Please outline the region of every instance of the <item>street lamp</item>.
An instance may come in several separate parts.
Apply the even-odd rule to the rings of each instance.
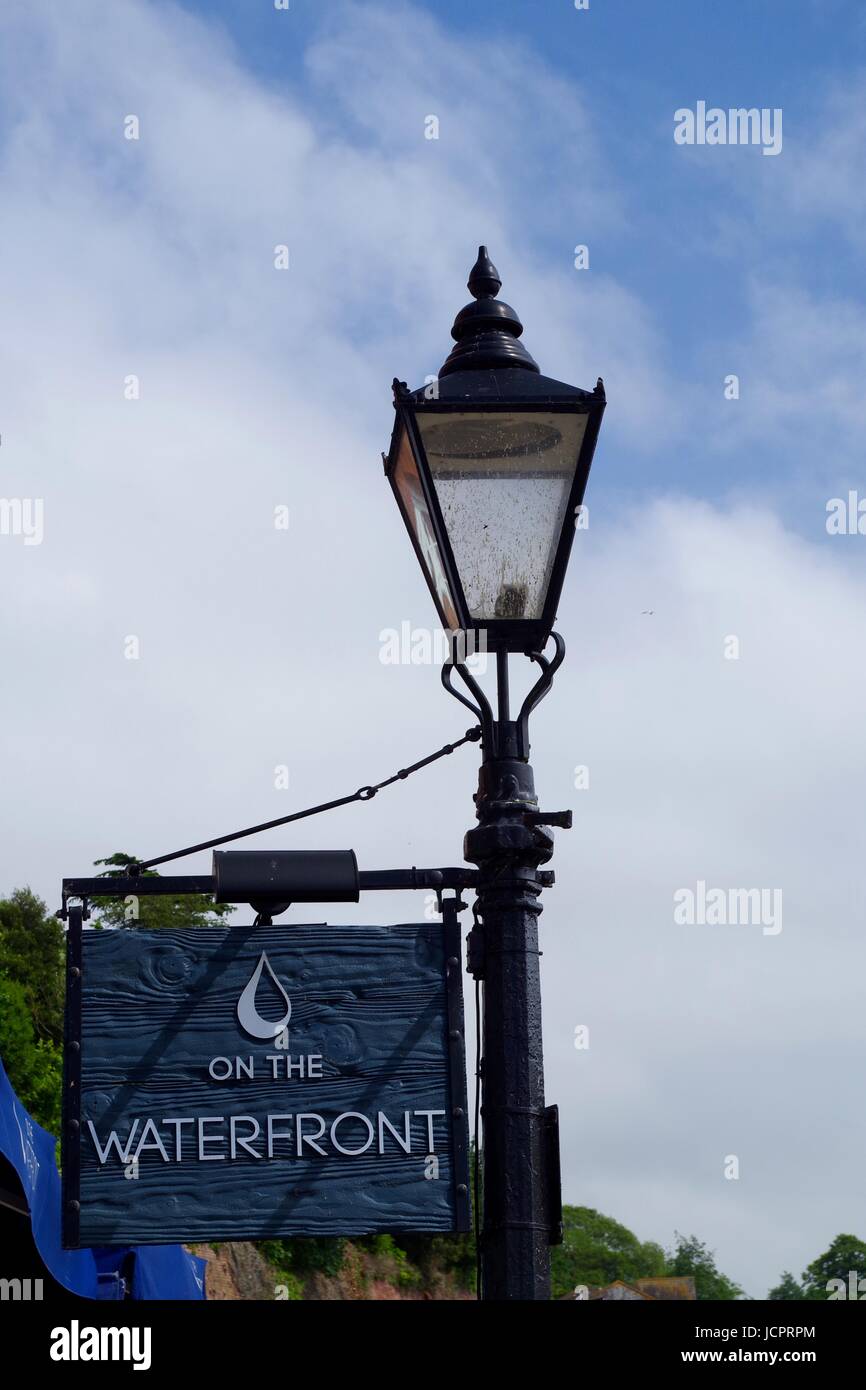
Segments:
[[[521,341],[522,326],[513,308],[496,298],[502,283],[483,246],[467,283],[475,300],[459,312],[451,332],[456,344],[435,381],[415,391],[394,380],[395,425],[385,469],[443,625],[454,636],[482,638],[497,657],[497,712],[453,646],[441,676],[448,691],[473,711],[481,725],[482,764],[475,799],[479,824],[465,835],[464,857],[479,868],[474,926],[469,936],[469,970],[484,987],[482,1090],[484,1200],[482,1245],[482,1296],[486,1299],[547,1299],[550,1291],[549,1252],[560,1222],[556,1107],[545,1107],[537,919],[540,892],[554,877],[539,870],[553,852],[552,825],[571,826],[571,812],[539,812],[529,760],[528,716],[549,689],[566,649],[552,628],[605,403],[602,381],[590,392],[544,377]],[[526,653],[542,671],[514,719],[509,708],[508,653]],[[453,672],[458,672],[469,694],[454,689]],[[556,647],[552,659],[543,654],[550,638]]]
[[[575,528],[576,510],[582,501],[605,401],[601,381],[591,393],[544,376],[520,339],[523,329],[514,309],[495,297],[502,283],[483,246],[467,283],[475,300],[459,312],[451,332],[457,342],[435,381],[414,391],[394,381],[396,420],[386,471],[444,627],[452,633],[485,635],[488,649],[528,653],[543,648],[553,626]]]

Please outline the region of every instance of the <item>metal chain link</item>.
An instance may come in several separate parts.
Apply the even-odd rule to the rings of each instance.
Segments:
[[[467,742],[476,742],[481,739],[481,726],[474,726],[460,739],[421,759],[378,783],[363,786],[352,794],[269,821],[194,845],[181,850],[130,865],[127,869],[128,875],[135,877],[143,871],[164,863],[243,838],[358,801],[370,801],[381,790],[448,755]]]

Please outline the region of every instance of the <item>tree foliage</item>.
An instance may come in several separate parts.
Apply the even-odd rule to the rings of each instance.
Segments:
[[[799,1284],[790,1271],[784,1271],[779,1284],[768,1292],[768,1299],[776,1301],[782,1300],[829,1301],[854,1298],[859,1301],[866,1296],[866,1242],[851,1234],[838,1234],[827,1250],[808,1265]]]
[[[27,888],[15,890],[7,899],[0,900],[0,1053],[9,1079],[18,1096],[40,1125],[55,1134],[59,1132],[62,1085],[63,990],[64,974],[64,933],[60,922],[48,912],[44,903]]]
[[[563,1210],[564,1239],[562,1244],[551,1249],[551,1274],[552,1296],[556,1298],[568,1295],[579,1285],[604,1286],[616,1280],[630,1281],[636,1278],[661,1275],[666,1272],[664,1251],[654,1242],[642,1242],[623,1225],[591,1208],[566,1206]]]
[[[805,1299],[813,1301],[825,1301],[841,1297],[848,1297],[852,1288],[856,1291],[860,1280],[866,1280],[866,1244],[856,1236],[848,1234],[840,1234],[833,1241],[828,1250],[808,1265],[802,1276]],[[840,1291],[840,1280],[843,1287]]]
[[[779,1284],[768,1292],[768,1299],[775,1301],[787,1301],[802,1300],[806,1297],[803,1288],[789,1271],[784,1271]]]
[[[54,1135],[59,1134],[62,1085],[62,1049],[52,1041],[37,1037],[30,1016],[25,992],[23,986],[8,978],[0,977],[0,1053],[9,1079],[19,1098],[40,1125]]]
[[[147,896],[142,894],[134,904],[123,899],[97,896],[91,900],[95,915],[92,925],[99,927],[127,927],[131,921],[144,928],[151,929],[169,928],[176,930],[220,925],[233,911],[233,904],[216,904],[205,894]],[[103,866],[103,877],[117,876],[137,861],[134,856],[119,852],[95,862],[97,867]],[[159,877],[154,870],[145,870],[141,877]]]
[[[45,904],[28,888],[15,890],[7,899],[0,900],[0,976],[20,986],[35,1039],[60,1045],[63,1034],[64,933],[61,923],[47,911]]]
[[[332,1277],[338,1273],[343,1261],[346,1244],[345,1239],[340,1237],[303,1237],[290,1239],[267,1240],[259,1242],[259,1249],[276,1269],[303,1278],[317,1271]]]
[[[732,1301],[745,1297],[744,1292],[737,1284],[719,1271],[716,1267],[714,1253],[694,1235],[684,1236],[677,1232],[675,1236],[675,1248],[668,1254],[666,1271],[669,1275],[690,1276],[694,1279],[698,1300]]]

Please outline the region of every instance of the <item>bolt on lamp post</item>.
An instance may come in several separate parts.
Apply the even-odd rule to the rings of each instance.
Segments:
[[[502,283],[483,246],[467,282],[474,300],[459,312],[451,332],[456,344],[434,383],[414,391],[394,380],[395,424],[385,469],[443,625],[452,637],[452,651],[441,676],[448,691],[474,711],[482,727],[482,763],[476,800],[478,824],[465,837],[465,858],[479,867],[475,927],[470,934],[469,970],[484,984],[483,1071],[484,1222],[482,1244],[482,1286],[484,1299],[544,1299],[549,1297],[549,1243],[555,1238],[548,1121],[544,1098],[538,934],[540,888],[553,877],[538,872],[553,852],[552,824],[570,826],[572,814],[539,812],[529,760],[528,715],[548,691],[566,648],[552,628],[605,403],[602,381],[590,392],[544,377],[520,339],[523,328],[513,308],[496,298]],[[508,653],[524,653],[540,667],[541,675],[513,719],[509,705]],[[466,640],[497,655],[497,714],[464,663]],[[452,685],[455,670],[470,693],[468,697]],[[551,638],[556,649],[550,659],[543,652]]]

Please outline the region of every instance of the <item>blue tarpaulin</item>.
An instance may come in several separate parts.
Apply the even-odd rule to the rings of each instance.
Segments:
[[[39,1255],[52,1276],[70,1292],[91,1299],[119,1299],[125,1296],[121,1268],[126,1272],[132,1299],[198,1300],[205,1298],[205,1260],[190,1254],[181,1245],[89,1248],[65,1251],[61,1244],[61,1184],[55,1156],[56,1139],[35,1122],[16,1096],[0,1059],[0,1151],[16,1171],[29,1208],[33,1239]]]

